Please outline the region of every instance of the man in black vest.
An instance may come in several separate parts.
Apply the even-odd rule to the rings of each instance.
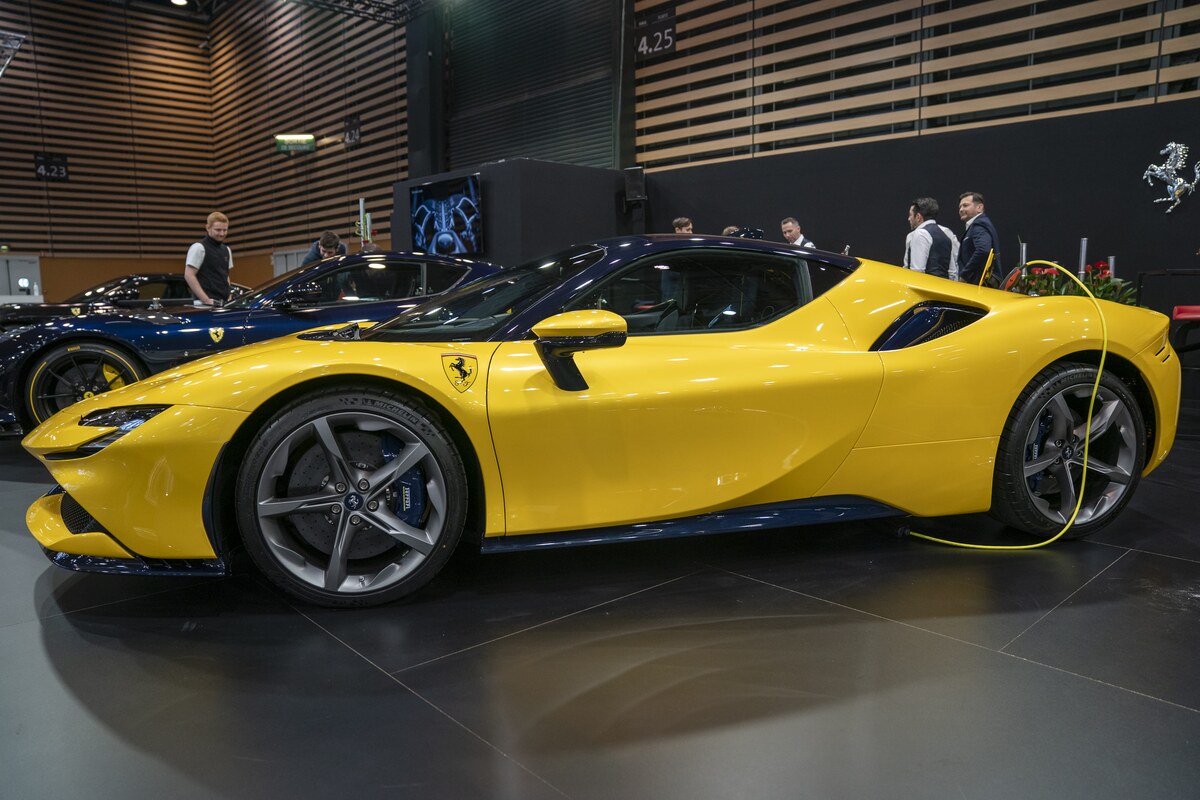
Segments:
[[[998,276],[1003,277],[998,235],[995,227],[984,211],[984,200],[982,195],[976,192],[966,192],[960,195],[959,212],[960,219],[967,225],[960,247],[958,259],[960,281],[978,285],[983,276],[990,252],[995,251],[990,274],[994,280]]]
[[[786,217],[781,222],[781,231],[784,238],[788,243],[798,246],[815,249],[815,245],[813,241],[802,234],[800,225],[795,217]]]
[[[220,212],[213,212],[207,217],[206,236],[190,246],[185,262],[184,277],[195,298],[198,305],[217,305],[227,300],[230,294],[229,273],[233,266],[231,249],[224,243],[228,230],[228,218]]]
[[[904,266],[913,270],[957,281],[958,273],[957,257],[960,243],[953,232],[935,222],[940,207],[934,198],[924,197],[913,200],[910,204],[908,216],[911,231],[905,242]]]

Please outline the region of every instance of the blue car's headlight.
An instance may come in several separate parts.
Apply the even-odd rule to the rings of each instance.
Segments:
[[[72,451],[48,454],[44,457],[50,460],[65,460],[85,457],[98,452],[169,408],[165,405],[138,406],[120,407],[95,411],[84,416],[78,423],[82,426],[117,428],[109,433],[86,443]]]

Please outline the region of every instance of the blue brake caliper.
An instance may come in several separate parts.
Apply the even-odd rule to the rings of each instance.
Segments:
[[[1053,423],[1053,418],[1050,413],[1046,413],[1040,419],[1038,425],[1038,431],[1034,442],[1028,446],[1026,454],[1026,462],[1036,460],[1042,451],[1044,443],[1048,436]],[[1039,473],[1026,479],[1030,490],[1036,492],[1043,478],[1043,473]]]
[[[427,500],[423,470],[419,464],[396,479],[390,488],[392,495],[392,511],[405,523],[414,526],[419,526],[424,517],[424,513]],[[404,444],[398,439],[389,435],[383,435],[381,442],[381,453],[386,464],[397,457],[404,448]]]

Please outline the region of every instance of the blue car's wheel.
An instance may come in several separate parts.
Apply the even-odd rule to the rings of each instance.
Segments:
[[[1078,512],[1066,537],[1084,537],[1111,521],[1130,500],[1143,470],[1146,446],[1146,428],[1139,405],[1128,387],[1116,376],[1106,371],[1092,403],[1096,369],[1088,364],[1060,363],[1043,370],[1022,392],[1003,431],[998,450],[993,491],[992,515],[1009,525],[1038,536],[1051,536],[1061,530],[1079,505]],[[1092,408],[1086,479],[1082,477],[1089,402]]]
[[[22,420],[28,431],[64,408],[82,400],[133,383],[149,374],[132,356],[109,345],[97,342],[80,342],[61,345],[46,352],[33,364],[24,387],[23,411],[26,418]]]
[[[308,602],[331,606],[364,606],[390,602],[410,593],[431,579],[450,556],[461,536],[467,513],[467,480],[462,461],[436,416],[413,401],[370,390],[339,389],[323,391],[285,407],[270,420],[252,442],[237,479],[238,523],[249,555],[268,578],[285,591]]]

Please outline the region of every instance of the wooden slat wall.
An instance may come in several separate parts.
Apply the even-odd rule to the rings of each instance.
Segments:
[[[214,189],[208,54],[196,46],[207,36],[202,21],[83,0],[14,0],[0,4],[0,28],[25,34],[26,39],[0,81],[0,239],[16,252],[55,256],[86,255],[115,258],[178,254],[192,238]],[[35,152],[63,153],[69,159],[70,182],[45,182],[34,177]]]
[[[1024,4],[1001,0],[924,2],[917,0],[774,2],[767,0],[693,0],[675,3],[635,0],[638,15],[674,6],[677,32],[676,51],[636,67],[638,162],[653,170],[886,138],[1200,96],[1200,0],[1165,0],[1142,4],[1127,0],[1071,0]]]
[[[358,216],[358,197],[365,197],[376,230],[387,232],[393,182],[407,177],[407,121],[404,29],[278,0],[230,4],[211,24],[211,56],[216,188],[212,205],[231,217],[230,243],[236,255],[306,247],[326,228],[348,237]],[[313,133],[317,139],[316,153],[289,155],[273,153],[276,133]],[[362,136],[359,146],[348,149],[343,142],[343,118],[356,112],[360,117]]]
[[[261,262],[265,266],[243,280],[270,275],[269,260],[246,258],[306,246],[325,228],[349,236],[363,195],[378,231],[387,232],[393,182],[407,177],[404,30],[280,0],[253,0],[225,5],[209,27],[202,20],[92,0],[14,0],[0,3],[0,28],[27,36],[0,83],[0,240],[17,252],[49,257],[182,258],[188,244],[201,235],[207,212],[220,209],[232,218],[230,241],[241,266]],[[59,183],[37,180],[32,169],[35,151],[68,155],[71,181]],[[318,152],[290,157],[274,153],[274,133],[305,132],[317,135]],[[362,144],[350,150],[343,143],[343,118],[354,112],[361,118]]]

